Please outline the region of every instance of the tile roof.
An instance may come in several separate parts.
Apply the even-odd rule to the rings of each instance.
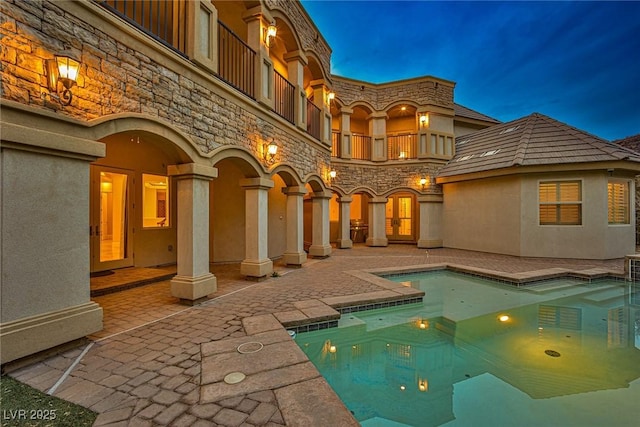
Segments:
[[[639,153],[640,153],[640,134],[636,134],[638,135],[630,136],[622,139],[616,140],[612,142],[621,146],[635,151]]]
[[[454,113],[456,117],[461,117],[491,122],[496,123],[502,123],[496,119],[478,112],[469,108],[456,103],[454,103]]]
[[[456,155],[440,170],[438,177],[451,176],[518,166],[549,165],[626,160],[640,163],[640,154],[538,113],[533,114],[507,123],[500,124],[466,135],[456,138]]]

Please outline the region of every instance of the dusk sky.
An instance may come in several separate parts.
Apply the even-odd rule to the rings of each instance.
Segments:
[[[504,2],[356,1],[302,0],[303,5],[332,49],[332,74],[373,83],[380,83],[429,75],[456,82],[454,97],[456,102],[502,121],[511,121],[536,111],[606,139],[613,140],[640,133],[640,2]]]

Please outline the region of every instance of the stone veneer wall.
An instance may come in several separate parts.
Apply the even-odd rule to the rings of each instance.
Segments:
[[[377,85],[345,79],[334,76],[333,81],[333,88],[341,102],[346,106],[359,101],[364,101],[368,103],[377,111],[384,111],[392,102],[403,101],[411,101],[421,105],[435,105],[448,108],[453,108],[454,104],[453,98],[454,84],[447,82],[441,82],[428,78],[415,79],[381,85]]]
[[[286,0],[265,0],[265,4],[272,10],[277,10],[281,11],[290,19],[300,41],[302,50],[306,52],[313,51],[318,57],[325,72],[326,77],[329,77],[331,49],[330,48],[302,6],[298,1]]]
[[[302,178],[312,173],[321,174],[330,164],[330,152],[304,140],[312,138],[296,132],[281,120],[271,117],[266,119],[252,112],[257,105],[251,108],[239,101],[243,96],[228,96],[227,90],[234,91],[219,80],[203,78],[184,60],[164,47],[149,48],[137,38],[113,36],[119,32],[106,22],[102,28],[96,28],[77,17],[87,13],[86,7],[71,2],[3,0],[0,15],[0,59],[2,63],[2,98],[39,108],[56,109],[60,114],[84,121],[116,113],[140,113],[159,118],[189,135],[201,152],[206,153],[225,145],[241,146],[255,153],[259,153],[258,146],[271,136],[280,144],[279,159],[295,167]],[[40,94],[47,89],[43,68],[44,60],[69,46],[81,57],[81,69],[72,104],[63,109],[57,104],[41,98]]]
[[[365,187],[373,190],[377,196],[382,195],[394,190],[411,188],[424,194],[442,194],[441,185],[437,185],[432,181],[423,191],[419,181],[421,177],[434,177],[440,165],[432,163],[415,163],[403,165],[366,165],[351,161],[347,162],[334,162],[333,167],[337,173],[332,183],[346,194],[351,194],[355,190]]]

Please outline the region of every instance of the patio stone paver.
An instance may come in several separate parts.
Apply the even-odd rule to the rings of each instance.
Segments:
[[[431,249],[427,251],[406,245],[372,248],[357,245],[351,250],[334,250],[331,257],[321,260],[311,259],[300,269],[287,269],[275,263],[275,268],[282,274],[257,283],[244,280],[239,272],[239,265],[212,266],[218,281],[218,290],[209,301],[194,307],[184,307],[171,295],[169,282],[165,281],[94,298],[104,309],[104,329],[91,337],[93,345],[53,394],[98,411],[97,426],[131,426],[184,425],[201,426],[268,425],[272,426],[357,425],[353,417],[289,336],[276,316],[294,312],[308,319],[329,315],[341,304],[370,300],[406,298],[417,291],[370,275],[367,270],[395,270],[453,265],[508,274],[520,280],[527,280],[546,271],[550,274],[569,271],[596,276],[607,272],[624,273],[623,259],[601,261],[523,258],[450,249]],[[6,370],[16,379],[44,391],[49,390],[80,355],[85,344],[39,362]],[[231,385],[221,381],[228,370],[242,370],[247,376],[243,382]],[[237,351],[239,344],[257,340],[265,347],[251,356]]]

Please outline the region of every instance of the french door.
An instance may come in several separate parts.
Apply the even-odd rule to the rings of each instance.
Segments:
[[[415,240],[414,235],[414,197],[410,194],[396,194],[389,197],[386,206],[386,231],[387,239],[391,241],[411,241]]]
[[[90,217],[90,246],[91,272],[103,271],[115,268],[133,266],[133,226],[132,222],[133,194],[133,171],[91,165]]]

